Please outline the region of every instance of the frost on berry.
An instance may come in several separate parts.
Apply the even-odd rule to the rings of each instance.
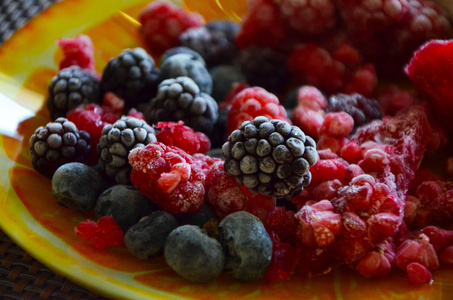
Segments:
[[[430,242],[429,238],[425,234],[421,234],[417,240],[407,240],[398,247],[396,251],[395,261],[398,268],[404,269],[411,263],[418,263],[424,266],[429,270],[435,270],[439,268],[439,262],[437,254],[433,246]]]
[[[373,250],[369,252],[358,262],[357,267],[357,271],[364,276],[369,278],[372,277],[384,277],[390,274],[395,263],[395,256],[393,243],[388,239],[384,243],[380,244]]]
[[[205,186],[206,190],[205,199],[206,203],[211,207],[219,218],[222,219],[226,216],[234,212],[244,210],[248,197],[251,195],[245,187],[236,182],[235,178],[227,174],[224,170],[224,161],[219,161],[210,166],[210,167],[206,177],[206,181]]]
[[[196,163],[194,158],[179,148],[169,146],[156,142],[143,147],[136,148],[131,151],[129,155],[129,161],[132,167],[131,180],[134,186],[145,196],[155,203],[162,209],[172,214],[185,213],[195,213],[200,209],[204,201],[205,190],[204,186],[205,180],[205,175],[202,169]]]
[[[92,243],[93,246],[98,249],[104,249],[110,246],[116,246],[120,245],[124,243],[124,234],[118,224],[112,216],[109,215],[101,217],[97,222],[91,220],[87,220],[83,221],[77,225],[74,229],[77,236],[83,239],[87,240]]]
[[[351,133],[354,126],[354,121],[352,117],[348,114],[344,112],[333,112],[331,113],[327,113],[324,117],[324,121],[319,131],[320,135],[328,135],[338,137],[346,137]]]
[[[180,34],[189,28],[201,26],[204,22],[203,17],[197,13],[189,13],[184,9],[176,6],[170,2],[164,1],[153,1],[145,8],[140,12],[139,20],[142,25],[140,31],[150,50],[154,53],[160,54],[169,49],[178,46]]]
[[[158,141],[166,145],[170,146],[174,146],[182,149],[190,154],[199,153],[204,153],[210,149],[210,141],[208,137],[201,132],[195,132],[191,127],[185,126],[183,121],[179,121],[177,122],[159,122],[155,128],[157,132],[156,137]]]
[[[334,243],[336,236],[340,234],[342,228],[341,215],[333,212],[333,207],[329,200],[324,200],[311,204],[308,203],[299,210],[295,216],[299,221],[299,225],[297,231],[297,240],[308,246],[316,246],[324,248]]]
[[[56,44],[62,49],[64,57],[59,64],[59,68],[60,70],[74,65],[78,65],[83,69],[94,71],[95,67],[94,52],[94,47],[92,42],[89,36],[81,34],[73,38],[67,38],[57,39]]]

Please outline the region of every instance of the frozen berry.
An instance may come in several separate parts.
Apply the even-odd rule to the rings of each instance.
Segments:
[[[246,282],[251,281],[255,281],[263,277],[271,261],[272,253],[272,242],[262,223],[258,218],[247,212],[241,211],[229,215],[222,220],[219,225],[220,235],[220,240],[226,252],[226,258],[225,271],[232,277],[240,281]]]
[[[239,69],[234,66],[230,65],[219,65],[209,70],[211,76],[213,81],[213,85],[212,96],[218,103],[223,101],[228,94],[232,89],[235,83],[245,82],[245,77],[243,73]]]
[[[102,192],[105,185],[101,176],[94,169],[84,164],[75,162],[73,163],[68,163],[63,165],[56,170],[52,178],[52,193],[60,205],[76,210],[79,212],[84,212],[94,208],[99,194]]]
[[[202,17],[196,13],[188,13],[185,9],[175,6],[173,3],[165,1],[153,1],[145,8],[140,12],[139,20],[142,25],[140,31],[149,48],[153,53],[160,54],[165,51],[178,45],[179,35],[188,28],[201,26],[204,22]]]
[[[164,248],[164,253],[166,262],[174,271],[187,280],[198,283],[203,283],[208,282],[218,277],[224,268],[225,260],[225,255],[223,251],[222,246],[217,240],[208,236],[205,230],[201,229],[197,226],[191,225],[184,225],[177,228],[170,233],[166,240]]]
[[[422,284],[431,282],[431,280],[432,276],[430,271],[423,265],[419,263],[415,262],[408,264],[406,268],[406,269],[409,280],[412,284]]]
[[[140,194],[140,192],[132,186],[128,185],[115,185],[102,192],[97,200],[95,208],[96,217],[99,218],[106,215],[111,215],[116,221],[125,233],[128,229],[128,228],[135,224],[143,217],[151,213],[151,211],[157,209],[147,198]]]
[[[196,132],[191,128],[184,125],[184,122],[180,121],[178,122],[158,122],[155,127],[156,131],[156,137],[158,141],[164,143],[165,145],[178,147],[190,154],[199,153],[203,153],[210,149],[210,142],[208,137],[204,133],[200,132]]]
[[[175,218],[168,213],[158,210],[160,211],[155,211],[148,216],[145,216],[138,221],[126,231],[124,238],[124,242],[129,251],[135,256],[141,259],[151,258],[163,252],[165,241],[170,233],[179,226],[179,225]]]
[[[83,69],[94,71],[95,67],[94,54],[94,47],[92,42],[89,36],[82,34],[80,34],[75,37],[66,39],[67,38],[57,39],[57,45],[62,49],[64,57],[60,62],[59,67],[60,70],[71,66],[76,65]]]
[[[52,79],[48,88],[49,95],[47,99],[47,106],[51,114],[52,119],[56,119],[60,117],[66,117],[66,113],[70,110],[82,104],[89,103],[100,103],[99,90],[99,80],[90,70],[82,69],[78,66],[71,66],[61,70]]]
[[[45,126],[41,126],[35,130],[29,141],[30,145],[29,152],[31,161],[34,168],[39,172],[50,178],[58,167],[70,162],[85,162],[90,152],[90,136],[86,131],[78,130],[75,124],[64,118],[59,118],[54,121],[49,123]]]
[[[95,248],[100,249],[104,249],[110,246],[116,246],[120,245],[124,243],[124,234],[114,219],[110,216],[103,216],[96,222],[89,220],[82,221],[74,230],[77,236],[86,240],[90,241]]]

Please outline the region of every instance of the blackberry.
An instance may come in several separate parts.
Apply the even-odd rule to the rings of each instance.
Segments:
[[[182,45],[194,50],[200,54],[204,59],[209,67],[212,67],[221,64],[231,64],[237,52],[237,49],[234,43],[234,39],[238,31],[238,27],[233,25],[229,26],[230,22],[224,21],[212,22],[206,26],[191,28],[182,33],[180,37],[180,42]]]
[[[118,56],[110,59],[103,72],[100,86],[103,94],[109,91],[124,99],[126,108],[131,108],[154,97],[160,78],[160,71],[155,66],[153,58],[142,48],[136,48],[134,49],[126,49]]]
[[[366,97],[356,93],[352,95],[340,94],[334,95],[329,98],[327,106],[325,109],[326,112],[338,112],[343,111],[350,115],[354,120],[354,130],[358,127],[368,123],[376,119],[381,119],[383,116],[380,105],[378,101],[374,99],[364,98]]]
[[[30,139],[30,146],[29,153],[33,167],[39,172],[51,178],[56,170],[64,164],[71,162],[84,162],[88,157],[90,150],[90,136],[86,131],[78,130],[74,123],[70,122],[65,118],[57,118],[55,122],[51,122],[44,126],[38,127]]]
[[[180,53],[181,54],[176,54],[169,57],[161,63],[161,77],[163,80],[182,76],[191,78],[198,86],[201,91],[210,95],[212,91],[212,79],[206,67],[205,63],[202,62],[193,55],[192,54]]]
[[[260,116],[251,121],[246,121],[236,130],[231,133],[227,142],[221,147],[225,160],[224,169],[230,175],[235,176],[239,183],[245,185],[250,192],[262,194],[278,198],[286,198],[294,196],[301,191],[303,187],[309,184],[311,180],[310,166],[314,165],[317,160],[316,143],[299,128],[281,120],[275,120],[269,121],[266,117]]]
[[[188,77],[179,77],[177,78],[164,80],[159,86],[157,96],[150,101],[144,111],[145,116],[150,124],[156,124],[160,121],[171,121],[175,122],[181,120],[195,131],[200,131],[206,133],[211,132],[218,117],[218,110],[217,103],[208,94],[200,93],[200,89],[194,81]]]
[[[128,161],[129,151],[137,147],[142,147],[150,143],[157,141],[154,129],[144,121],[136,118],[123,116],[120,120],[116,121],[113,125],[109,124],[105,126],[102,131],[102,135],[97,146],[97,153],[99,157],[98,163],[100,168],[111,178],[112,178],[118,183],[125,184],[130,182],[130,172],[133,170]]]
[[[239,60],[239,65],[241,70],[245,76],[248,83],[253,86],[260,86],[271,92],[277,92],[281,90],[289,77],[289,73],[286,64],[287,58],[283,55],[270,48],[252,46],[240,51]]]
[[[66,113],[70,110],[84,103],[100,103],[99,90],[99,79],[89,70],[82,69],[78,66],[72,66],[61,70],[52,79],[48,88],[49,95],[47,99],[47,106],[50,112],[52,120],[55,120],[60,117],[66,117]]]
[[[245,77],[243,73],[235,67],[231,65],[219,65],[209,70],[213,83],[212,97],[219,103],[223,101],[233,88],[234,84],[241,82],[245,82]]]
[[[168,58],[171,56],[178,54],[187,54],[192,55],[192,58],[198,60],[204,64],[205,65],[206,65],[205,61],[201,55],[197,52],[187,47],[181,46],[177,47],[171,48],[163,53],[160,60],[161,64]]]

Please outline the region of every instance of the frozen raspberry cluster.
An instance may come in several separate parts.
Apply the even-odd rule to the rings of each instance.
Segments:
[[[63,51],[60,70],[49,85],[51,122],[37,129],[30,140],[30,158],[35,169],[52,179],[53,194],[61,205],[80,211],[94,209],[98,221],[84,220],[75,229],[76,235],[101,249],[122,244],[136,257],[143,259],[163,254],[168,265],[184,279],[200,283],[212,281],[223,272],[242,282],[261,280],[271,283],[291,278],[296,272],[308,277],[325,274],[344,264],[367,278],[387,277],[396,269],[404,269],[411,284],[432,283],[434,270],[453,264],[453,186],[449,179],[453,172],[453,155],[450,138],[452,131],[453,91],[447,79],[453,76],[453,41],[448,40],[452,28],[442,7],[430,0],[305,0],[252,0],[241,23],[211,20],[207,24],[197,13],[190,13],[168,2],[154,1],[139,15],[141,37],[147,48],[126,49],[111,59],[99,76],[95,69],[93,42],[85,35],[56,41]],[[429,169],[433,160],[440,168]]]

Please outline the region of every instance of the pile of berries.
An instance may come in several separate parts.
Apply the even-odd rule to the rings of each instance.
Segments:
[[[35,169],[52,179],[52,192],[60,205],[82,212],[94,209],[98,221],[84,221],[75,228],[76,234],[99,248],[124,244],[134,256],[144,259],[163,254],[168,265],[186,280],[207,283],[225,272],[239,281],[263,280],[271,282],[288,279],[296,272],[307,276],[322,275],[341,265],[347,265],[366,277],[386,277],[396,268],[406,270],[410,282],[417,284],[431,282],[431,272],[443,265],[453,265],[453,186],[446,178],[420,167],[425,157],[441,153],[453,156],[449,135],[452,131],[453,92],[446,78],[451,78],[453,41],[431,41],[436,38],[446,39],[451,28],[441,7],[429,0],[323,1],[254,0],[241,24],[228,21],[205,21],[197,14],[187,12],[167,2],[154,1],[140,14],[141,34],[148,48],[126,49],[108,62],[100,76],[94,72],[94,48],[88,36],[57,41],[65,54],[58,73],[50,82],[47,103],[53,121],[37,129],[30,139],[30,158]],[[404,88],[387,84],[381,77],[390,71],[407,81]],[[452,157],[444,170],[453,174]]]

